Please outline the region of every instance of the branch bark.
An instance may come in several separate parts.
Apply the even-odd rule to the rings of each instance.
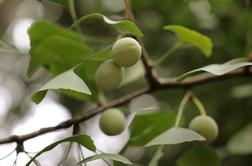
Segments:
[[[70,119],[52,127],[42,128],[38,130],[28,134],[22,135],[12,135],[5,138],[0,138],[0,144],[4,144],[14,142],[23,142],[43,134],[71,127],[73,125],[78,124],[87,120],[93,117],[109,108],[114,107],[116,107],[122,105],[139,96],[143,94],[150,93],[156,91],[165,89],[166,90],[177,88],[192,88],[193,86],[197,86],[216,81],[224,80],[233,78],[244,77],[248,77],[252,78],[252,73],[251,71],[247,72],[244,68],[229,73],[225,75],[219,76],[212,75],[207,73],[194,76],[191,77],[185,80],[180,83],[174,83],[174,79],[162,79],[160,78],[158,86],[152,87],[147,86],[144,88],[134,92],[112,101],[105,105],[97,107],[88,111],[88,113],[82,115],[76,118]]]
[[[140,95],[153,92],[159,90],[167,90],[176,88],[180,88],[189,89],[195,86],[198,86],[207,83],[228,79],[240,77],[248,77],[252,78],[252,71],[247,68],[242,68],[226,74],[225,75],[217,76],[206,73],[190,77],[179,83],[174,82],[175,78],[160,78],[156,72],[147,52],[144,46],[144,43],[142,39],[138,39],[143,48],[143,53],[142,60],[144,64],[146,72],[146,78],[149,84],[144,88],[109,102],[105,105],[99,106],[95,108],[90,110],[85,114],[81,115],[78,117],[67,120],[62,122],[55,126],[40,129],[36,131],[27,134],[21,135],[11,135],[4,138],[0,138],[0,144],[3,144],[15,142],[18,144],[22,144],[25,141],[34,138],[43,134],[63,129],[68,128],[75,125],[75,126],[93,117],[109,108],[119,106],[124,104],[135,98]],[[131,10],[129,0],[124,0],[126,8],[125,11],[125,17],[130,20],[134,22],[134,17]]]
[[[150,87],[153,87],[158,86],[159,83],[157,78],[158,78],[156,71],[154,69],[154,65],[152,61],[149,57],[150,57],[146,49],[142,38],[137,38],[137,39],[142,47],[142,57],[141,55],[142,60],[145,70],[145,75]],[[136,25],[136,22],[134,16],[132,12],[131,5],[129,0],[124,0],[125,8],[125,18],[135,23]]]

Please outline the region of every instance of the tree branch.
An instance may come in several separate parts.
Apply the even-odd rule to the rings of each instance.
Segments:
[[[158,86],[157,75],[156,71],[154,69],[154,65],[152,61],[149,57],[150,57],[144,45],[142,38],[137,38],[137,39],[142,47],[142,56],[141,56],[143,64],[144,65],[146,78],[150,86],[153,87]],[[125,8],[125,18],[135,23],[136,24],[134,16],[132,12],[131,5],[129,0],[124,0]]]
[[[122,97],[109,102],[106,104],[95,108],[90,110],[86,113],[78,117],[67,120],[62,122],[55,126],[50,127],[42,128],[36,131],[23,135],[12,135],[4,138],[0,138],[0,144],[3,144],[15,142],[20,146],[26,140],[34,138],[43,134],[55,131],[62,129],[68,128],[74,125],[75,126],[93,117],[109,108],[116,107],[122,105],[139,96],[143,94],[150,93],[155,91],[164,89],[167,90],[177,88],[183,88],[187,89],[196,86],[215,81],[223,80],[232,78],[241,77],[248,77],[252,78],[252,71],[248,68],[242,68],[226,74],[225,75],[217,76],[206,73],[190,77],[179,83],[174,82],[175,78],[168,79],[159,77],[155,70],[152,62],[149,58],[149,56],[144,46],[144,43],[142,39],[138,39],[138,40],[142,46],[143,50],[143,54],[142,59],[146,72],[146,78],[149,84],[149,85],[137,91],[128,94]],[[125,11],[125,17],[130,20],[134,22],[134,17],[132,12],[130,6],[129,0],[124,0],[126,8]]]
[[[104,111],[109,108],[116,107],[120,105],[122,105],[126,103],[140,95],[153,92],[159,90],[165,89],[167,90],[177,88],[187,88],[200,85],[211,82],[233,78],[242,77],[248,77],[252,78],[252,73],[251,71],[247,72],[244,68],[229,73],[225,75],[219,76],[212,75],[207,73],[194,76],[191,77],[185,80],[180,83],[174,83],[174,79],[159,79],[160,83],[158,86],[152,87],[148,87],[148,86],[144,88],[134,92],[112,101],[107,104],[106,105],[97,107],[93,109],[89,110],[87,114],[84,114],[76,118],[70,119],[52,127],[42,128],[41,129],[31,133],[17,136],[18,135],[12,135],[8,137],[0,139],[0,144],[2,144],[14,142],[23,142],[29,139],[31,139],[40,135],[58,130],[68,128],[72,126],[73,125],[78,124],[87,120]]]

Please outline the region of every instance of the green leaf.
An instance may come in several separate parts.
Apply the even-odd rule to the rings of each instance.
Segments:
[[[154,155],[152,159],[148,165],[149,166],[158,166],[158,163],[159,161],[162,157],[164,155],[163,150],[163,146],[162,146],[158,147],[158,148]]]
[[[148,114],[136,115],[131,125],[131,137],[129,141],[128,145],[133,146],[142,146],[144,145],[154,138],[159,135],[163,132],[172,127],[175,122],[176,115],[172,112],[156,112],[154,113]]]
[[[109,46],[97,51],[98,52],[95,52],[91,54],[89,59],[87,60],[92,61],[101,61],[101,62],[105,61],[109,59],[112,59],[112,52],[111,54],[112,45],[109,45]]]
[[[31,58],[28,70],[28,75],[31,75],[30,76],[37,70],[40,65],[42,65],[48,68],[54,76],[65,71],[70,69],[81,62],[85,56],[91,52],[91,49],[82,44],[66,38],[60,36],[54,35],[46,38],[41,42],[40,43],[33,52]]]
[[[33,162],[36,166],[41,166],[41,164],[37,161],[39,160],[34,159]],[[34,158],[28,154],[27,155],[30,159]]]
[[[77,93],[73,91],[65,90],[63,92],[69,96],[73,97],[78,100],[85,101],[96,101],[97,99],[97,89],[95,79],[95,74],[97,69],[102,62],[108,59],[111,59],[111,51],[106,48],[107,49],[102,49],[102,50],[92,54],[85,60],[81,63],[77,65],[74,69],[74,71],[81,79],[85,81],[93,95],[91,96],[81,93]]]
[[[227,146],[227,150],[231,153],[233,154],[244,155],[251,154],[252,152],[252,148],[251,144],[252,138],[252,123],[250,123],[246,126],[232,137],[228,142]]]
[[[205,145],[199,145],[195,147],[194,147],[181,156],[177,162],[177,165],[180,166],[219,166],[220,164],[220,160],[213,148],[210,147]]]
[[[36,102],[34,103],[39,103],[45,96],[48,89],[61,89],[63,93],[78,100],[83,101],[95,101],[96,99],[96,92],[97,92],[94,79],[96,70],[98,67],[103,61],[111,58],[111,54],[107,49],[100,51],[96,53],[90,55],[86,60],[82,60],[83,62],[78,64],[69,70],[64,73],[64,72],[59,75],[56,74],[61,72],[54,72],[57,76],[50,81],[39,90],[32,96],[32,101]],[[53,66],[58,63],[59,64],[58,62],[51,65]],[[54,68],[58,67],[59,66],[55,66]],[[68,83],[69,80],[73,80],[69,82]],[[61,65],[64,67],[64,64]],[[80,86],[81,84],[81,88],[80,90]],[[60,71],[59,68],[58,71]]]
[[[68,1],[69,0],[48,0],[56,3],[57,3],[63,6],[67,9],[69,8]]]
[[[85,61],[77,66],[74,70],[77,75],[78,75],[83,81],[84,79],[91,91],[94,95],[97,94],[97,89],[95,79],[94,80],[96,71],[99,66],[104,60],[103,60],[104,58],[107,59],[107,55],[103,54],[96,55],[93,55],[93,58],[89,59],[90,60]],[[92,96],[95,97],[97,96]],[[104,55],[106,56],[103,56]]]
[[[43,149],[34,156],[26,165],[27,166],[29,166],[33,161],[35,159],[39,156],[45,152],[49,151],[56,147],[58,145],[62,143],[68,142],[72,142],[77,143],[94,152],[96,151],[96,148],[94,144],[92,139],[89,136],[85,135],[77,135],[75,136],[69,137],[64,139],[51,144]]]
[[[189,29],[185,27],[177,25],[168,25],[170,26],[165,26],[164,29],[167,30],[173,31],[178,36],[180,44],[190,44],[198,48],[203,52],[206,57],[210,57],[212,52],[212,49],[213,45],[211,39],[206,36],[195,31]]]
[[[77,20],[75,21],[71,27],[72,28],[89,19],[95,19],[93,18],[100,19],[106,23],[112,26],[118,30],[119,31],[123,33],[128,33],[134,35],[138,37],[142,37],[143,35],[142,33],[134,23],[128,20],[115,21],[110,19],[103,15],[98,13],[92,13],[81,17]]]
[[[33,102],[38,103],[43,99],[48,89],[63,89],[70,90],[86,94],[91,95],[91,92],[85,82],[71,69],[57,76],[51,80],[47,83],[34,94],[32,98]]]
[[[78,165],[83,164],[81,163],[85,163],[99,159],[109,159],[111,160],[120,162],[126,164],[132,164],[128,159],[123,156],[118,154],[102,153],[100,154],[99,154],[85,158],[85,159],[79,162],[78,161]]]
[[[145,145],[147,147],[157,145],[170,145],[183,143],[187,142],[200,141],[205,141],[206,139],[192,130],[183,128],[175,127],[172,128],[164,132],[155,138]]]
[[[242,67],[249,66],[251,66],[252,64],[252,62],[246,62],[242,61],[245,59],[238,58],[227,62],[223,64],[213,64],[203,67],[193,70],[184,74],[180,76],[176,79],[176,82],[179,82],[190,76],[200,72],[206,72],[210,73],[214,75],[223,75],[227,73]]]
[[[46,38],[53,35],[57,35],[65,38],[73,40],[77,42],[78,40],[79,42],[81,41],[81,37],[76,33],[65,28],[65,27],[58,25],[57,24],[45,21],[37,21],[32,24],[28,31],[29,36],[30,40],[31,50],[31,57],[34,49],[35,50],[39,43],[43,41]],[[54,43],[54,45],[56,44],[58,43]]]

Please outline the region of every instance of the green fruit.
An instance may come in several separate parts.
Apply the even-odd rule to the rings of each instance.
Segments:
[[[141,56],[141,47],[139,43],[134,39],[129,37],[125,37],[125,38],[120,39],[115,42],[112,49],[112,56],[116,64],[117,64],[122,67],[128,67],[132,66],[137,63],[137,62]]]
[[[191,129],[195,131],[201,135],[206,138],[207,142],[210,143],[214,141],[217,138],[218,134],[219,131],[218,126],[215,120],[209,116],[203,115],[199,115],[201,116],[197,116],[190,122],[189,127]]]
[[[97,86],[104,90],[109,90],[114,89],[119,86],[123,78],[123,68],[114,63],[113,60],[108,60],[104,62],[98,67],[95,78]]]
[[[99,124],[102,131],[106,134],[110,136],[118,135],[119,134],[123,132],[125,127],[125,117],[123,113],[118,109],[114,108],[112,108],[107,110],[103,113],[102,114],[100,118]]]

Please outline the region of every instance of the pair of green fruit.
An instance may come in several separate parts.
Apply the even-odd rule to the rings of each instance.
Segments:
[[[99,124],[102,131],[106,134],[110,136],[118,135],[119,134],[123,132],[125,127],[125,116],[119,109],[113,108],[107,110],[101,115]],[[201,116],[197,116],[189,123],[189,128],[195,131],[204,137],[205,137],[207,142],[210,143],[214,141],[217,137],[219,132],[218,126],[216,122],[212,117],[205,115],[199,115]]]
[[[97,86],[104,90],[109,90],[114,89],[119,86],[122,81],[124,73],[124,67],[130,67],[137,63],[141,56],[141,47],[139,43],[134,39],[129,37],[125,37],[120,39],[115,42],[112,48],[112,60],[108,60],[102,63],[97,69],[95,78]]]

